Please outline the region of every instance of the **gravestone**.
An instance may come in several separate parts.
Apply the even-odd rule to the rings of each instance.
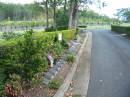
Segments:
[[[54,59],[51,54],[48,54],[47,57],[49,65],[51,68],[53,67]]]
[[[62,33],[59,33],[58,36],[58,40],[61,41],[62,41]]]

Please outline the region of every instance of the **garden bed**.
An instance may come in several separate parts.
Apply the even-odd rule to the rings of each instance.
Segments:
[[[48,86],[46,89],[45,86],[43,84],[43,80],[45,73],[45,72],[49,70],[47,58],[46,59],[47,54],[51,52],[54,58],[55,59],[56,59],[60,58],[63,53],[62,52],[66,51],[68,47],[67,44],[68,46],[67,42],[69,42],[75,38],[75,30],[65,30],[58,32],[43,32],[35,33],[31,30],[32,31],[27,31],[24,35],[5,40],[3,40],[0,44],[0,50],[1,58],[0,65],[1,63],[0,70],[0,80],[1,78],[0,85],[0,95],[4,95],[1,97],[4,97],[5,94],[12,95],[15,97],[20,94],[24,95],[24,97],[34,97],[33,94],[36,97],[40,97],[40,95],[43,97],[43,96],[47,97],[44,92],[48,90]],[[58,39],[58,33],[62,33],[63,37],[63,41],[59,42]],[[56,83],[51,83],[52,85],[52,86]],[[6,91],[3,90],[6,88]],[[65,71],[68,69],[67,67]],[[9,89],[9,93],[8,91]]]
[[[60,69],[56,75],[55,74],[54,78],[51,79],[48,84],[44,85],[46,84],[42,85],[42,87],[43,88],[39,89],[41,87],[37,87],[39,91],[40,92],[36,92],[35,93],[36,94],[32,94],[34,93],[33,91],[32,93],[33,89],[31,92],[28,92],[28,96],[26,93],[27,96],[23,96],[26,97],[35,97],[33,96],[29,96],[31,95],[40,95],[38,96],[34,96],[37,97],[53,97],[57,91],[60,86],[60,84],[61,86],[63,82],[67,75],[70,70],[71,67],[74,60],[75,59],[71,59],[73,58],[69,56],[73,53],[75,56],[80,48],[80,44],[82,42],[81,38],[77,40],[79,41],[78,42],[76,41],[71,41],[70,43],[70,47],[64,54],[63,53],[61,57],[57,62],[58,64],[60,60],[61,61],[64,63],[59,63],[62,65]],[[52,69],[54,68],[49,68]],[[80,43],[79,42],[80,40]],[[49,73],[49,70],[48,71]]]

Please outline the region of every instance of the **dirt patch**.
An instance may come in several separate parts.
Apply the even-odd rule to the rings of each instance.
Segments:
[[[18,97],[48,97],[47,96],[48,92],[47,94],[48,90],[47,87],[43,85],[37,85],[32,88],[28,90],[23,90],[22,95]],[[23,96],[23,95],[24,95],[25,96]]]
[[[59,81],[61,84],[62,84],[68,73],[70,69],[71,65],[65,64],[63,66],[58,73],[54,79],[55,80]],[[49,93],[47,97],[52,97],[56,94],[57,90],[58,89],[49,89]]]
[[[54,79],[54,80],[58,80],[62,82],[63,82],[70,69],[71,65],[65,64],[64,64],[62,68],[61,68],[59,72]]]

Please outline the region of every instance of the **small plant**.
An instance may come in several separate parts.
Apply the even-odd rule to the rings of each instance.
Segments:
[[[74,54],[70,53],[72,54],[68,54],[66,60],[68,63],[73,63],[75,59],[75,58]]]
[[[4,32],[2,36],[2,38],[8,40],[17,36],[16,35],[14,32]]]
[[[50,89],[58,89],[61,85],[61,83],[59,81],[53,80],[51,81],[50,81],[48,86],[49,86]]]
[[[45,29],[46,32],[52,32],[57,30],[52,26]]]
[[[21,83],[21,77],[20,76],[16,74],[12,74],[11,76],[10,74],[10,80],[9,81],[5,86],[5,92],[7,96],[8,97],[18,97],[19,94],[20,96],[22,88],[20,81]]]
[[[66,40],[64,38],[61,43],[64,48],[67,49],[69,48],[69,46]]]
[[[80,95],[74,95],[71,97],[83,97]]]

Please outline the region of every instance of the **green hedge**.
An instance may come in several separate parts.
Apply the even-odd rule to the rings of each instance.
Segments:
[[[80,25],[77,27],[82,28],[87,28],[87,25]]]
[[[69,28],[66,26],[59,26],[56,28],[55,29],[52,25],[51,27],[45,29],[46,32],[51,32],[56,31],[67,30]]]
[[[36,36],[43,36],[47,35],[51,36],[52,35],[58,35],[58,33],[62,33],[64,39],[69,41],[70,40],[74,39],[75,38],[76,30],[77,29],[70,29],[68,30],[63,30],[59,31],[47,32],[42,31],[36,34]]]
[[[111,30],[118,33],[123,34],[128,34],[126,35],[130,36],[130,26],[125,26],[115,25],[111,25]]]

